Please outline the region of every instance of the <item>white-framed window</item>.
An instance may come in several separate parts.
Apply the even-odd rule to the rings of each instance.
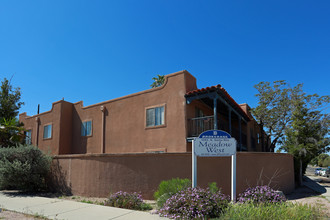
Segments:
[[[164,106],[160,106],[158,107],[150,108],[146,109],[146,127],[151,127],[155,126],[164,125],[165,123],[165,110]]]
[[[27,144],[29,145],[33,142],[31,140],[32,130],[29,130],[25,131],[25,144]]]
[[[44,139],[48,139],[52,137],[52,126],[50,123],[49,125],[45,125],[44,128],[44,132],[43,137]]]
[[[82,122],[81,129],[81,136],[91,136],[92,134],[92,121],[84,121],[86,122]]]

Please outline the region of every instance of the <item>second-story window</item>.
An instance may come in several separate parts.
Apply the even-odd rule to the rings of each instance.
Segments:
[[[81,129],[81,136],[91,136],[92,132],[92,121],[84,121],[86,122],[82,122]]]
[[[44,128],[44,133],[43,137],[44,139],[48,139],[52,137],[52,125],[45,125]]]
[[[161,107],[149,108],[146,111],[146,127],[151,127],[155,126],[164,125],[165,123],[165,117],[164,110],[164,106],[159,106]]]
[[[31,145],[30,144],[32,143],[31,138],[32,131],[31,130],[27,130],[26,132],[25,130],[25,144]]]

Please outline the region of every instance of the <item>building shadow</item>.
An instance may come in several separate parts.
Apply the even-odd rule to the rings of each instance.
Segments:
[[[304,176],[303,179],[303,185],[298,187],[291,193],[285,196],[289,200],[294,200],[311,197],[320,195],[327,192],[327,188],[319,184],[316,180],[312,180],[312,179],[306,176]]]
[[[63,171],[63,170],[58,160],[59,159],[53,159],[52,165],[51,167],[51,171],[46,181],[47,183],[49,193],[50,192],[56,194],[64,195],[68,196],[72,195],[71,187],[72,186],[68,185],[67,177],[67,173]]]

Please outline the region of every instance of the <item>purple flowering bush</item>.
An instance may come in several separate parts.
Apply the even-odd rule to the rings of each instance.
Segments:
[[[114,207],[121,208],[137,210],[149,210],[153,208],[149,205],[151,204],[146,204],[143,200],[141,195],[135,192],[133,193],[129,193],[121,191],[118,192],[113,194],[112,194],[106,202],[105,205]]]
[[[223,194],[219,191],[215,192],[211,192],[209,188],[203,189],[198,187],[194,188],[189,187],[175,194],[168,199],[165,203],[163,207],[158,212],[160,216],[177,219],[195,219],[212,218],[219,217],[222,213],[228,206],[229,202],[229,197]]]
[[[257,187],[249,188],[244,192],[240,194],[239,195],[237,200],[241,203],[253,202],[256,203],[278,203],[285,202],[286,200],[285,196],[269,187],[270,186],[255,186]]]

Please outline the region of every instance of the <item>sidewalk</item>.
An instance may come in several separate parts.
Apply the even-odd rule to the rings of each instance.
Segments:
[[[72,220],[77,219],[82,220],[86,219],[87,220],[94,219],[100,220],[105,219],[128,220],[132,219],[141,220],[148,220],[167,219],[157,216],[159,215],[153,215],[147,212],[137,211],[125,209],[111,207],[98,205],[83,203],[73,201],[63,200],[55,198],[45,198],[45,197],[17,195],[4,192],[0,192],[0,208],[27,214],[43,216],[49,219],[65,219]]]

